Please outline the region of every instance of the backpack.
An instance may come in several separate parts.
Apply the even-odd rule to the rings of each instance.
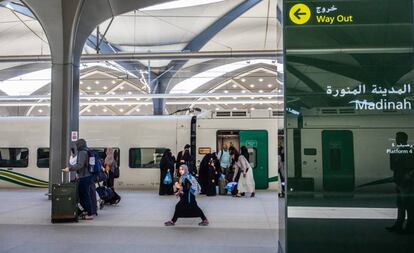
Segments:
[[[191,183],[190,191],[193,195],[197,196],[196,195],[200,194],[201,190],[201,186],[199,184],[197,180],[193,175],[189,174],[188,179],[189,179]]]
[[[88,149],[87,151],[88,157],[88,169],[90,173],[94,176],[97,182],[101,181],[105,181],[107,178],[107,177],[105,173],[102,169],[102,164],[96,152]]]

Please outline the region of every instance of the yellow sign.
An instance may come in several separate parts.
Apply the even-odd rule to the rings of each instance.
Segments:
[[[299,3],[301,4],[296,4],[290,9],[289,14],[290,20],[294,23],[300,25],[302,25],[308,22],[311,16],[311,11],[309,7],[307,5],[303,4]]]

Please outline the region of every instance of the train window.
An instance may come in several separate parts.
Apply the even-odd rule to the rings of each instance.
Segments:
[[[6,168],[9,167],[25,168],[28,167],[29,157],[29,152],[28,148],[0,148],[0,167]]]
[[[38,148],[37,151],[37,167],[40,168],[49,168],[49,163],[50,149],[48,148]]]
[[[159,164],[162,156],[166,148],[131,148],[129,151],[129,167],[132,168],[159,168]]]
[[[257,162],[257,149],[255,148],[248,148],[249,158],[249,162],[252,168],[256,168]]]
[[[314,148],[305,148],[304,151],[304,155],[310,156],[314,156],[317,155],[317,150]]]
[[[94,147],[90,147],[90,149],[94,151],[98,156],[100,159],[104,160],[106,157],[106,148]],[[114,160],[117,161],[118,168],[120,165],[120,149],[115,147],[113,147],[113,152]]]

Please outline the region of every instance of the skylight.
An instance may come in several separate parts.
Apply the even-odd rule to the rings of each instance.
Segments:
[[[0,81],[0,90],[1,90],[10,96],[22,96],[29,95],[50,82],[51,78],[51,68],[45,69],[24,74],[4,81]]]
[[[215,3],[225,1],[223,0],[175,0],[177,1],[172,1],[167,3],[159,4],[148,7],[139,10],[144,11],[150,11],[161,10],[172,9],[189,7],[207,4]]]
[[[253,60],[237,62],[220,66],[195,75],[194,76],[179,83],[175,86],[173,88],[170,92],[172,94],[187,94],[216,78],[245,67],[257,64],[262,64],[275,65],[274,60],[264,59],[257,59]]]

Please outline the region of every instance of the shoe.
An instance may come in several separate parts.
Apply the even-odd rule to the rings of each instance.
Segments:
[[[255,197],[255,192],[251,193],[251,197],[250,195],[251,198]]]
[[[166,226],[174,226],[175,224],[176,223],[172,221],[168,221],[163,224]]]
[[[243,193],[239,194],[244,197],[245,195],[244,191]]]
[[[205,220],[204,220],[197,225],[201,226],[208,226],[209,225],[209,221],[207,219]]]
[[[93,220],[94,219],[92,215],[85,215],[80,218],[83,220]]]

